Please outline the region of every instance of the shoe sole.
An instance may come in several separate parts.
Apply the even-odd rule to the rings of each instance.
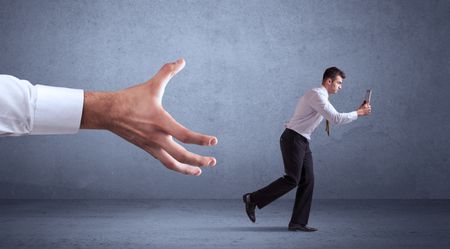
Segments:
[[[314,232],[319,230],[306,230],[294,228],[288,228],[289,231],[294,231],[309,232]]]

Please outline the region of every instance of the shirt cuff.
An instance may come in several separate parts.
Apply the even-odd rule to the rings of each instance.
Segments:
[[[31,134],[37,135],[54,134],[70,134],[77,133],[80,127],[84,98],[84,91],[80,89],[73,89],[40,85],[36,85],[37,93],[37,97],[35,107],[35,114]]]
[[[352,111],[354,112],[350,112],[350,117],[352,121],[357,120],[358,116],[357,111]]]

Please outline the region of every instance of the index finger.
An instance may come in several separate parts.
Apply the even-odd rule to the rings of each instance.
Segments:
[[[192,144],[196,144],[206,146],[212,146],[217,144],[218,140],[215,136],[205,135],[188,129],[174,119],[170,114],[166,112],[163,119],[164,127],[167,131],[167,132],[173,136],[178,140],[184,143]]]

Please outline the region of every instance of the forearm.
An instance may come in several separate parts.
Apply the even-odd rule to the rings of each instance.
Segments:
[[[113,119],[113,108],[115,100],[117,94],[113,92],[84,92],[84,101],[80,129],[110,129],[112,124],[111,120]]]
[[[329,119],[327,118],[332,124],[340,125],[349,123],[357,119],[358,117],[357,113],[356,112],[342,113],[336,113],[338,112],[331,114],[327,115],[329,116]]]
[[[83,90],[41,85],[33,85],[29,82],[25,80],[21,80],[15,77],[7,75],[0,75],[0,104],[1,110],[0,117],[0,135],[20,135],[31,134],[35,135],[60,134],[70,134],[75,133],[79,130],[82,113],[83,103]]]
[[[319,94],[315,93],[317,94],[312,95],[310,100],[310,104],[313,109],[319,113],[326,119],[333,124],[339,125],[340,124],[345,124],[353,121],[357,119],[358,117],[357,113],[355,112],[343,113],[339,113],[329,101],[327,97],[322,94]]]
[[[358,117],[357,112],[341,113],[338,112],[330,103],[326,105],[322,107],[324,108],[320,108],[319,111],[323,117],[324,117],[328,120],[333,124],[337,125],[349,123],[357,119]]]

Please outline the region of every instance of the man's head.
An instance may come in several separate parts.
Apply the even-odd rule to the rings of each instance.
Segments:
[[[343,79],[345,79],[345,73],[336,67],[331,67],[326,69],[323,75],[323,79],[322,84],[327,90],[329,94],[334,94],[338,92],[342,87]]]

